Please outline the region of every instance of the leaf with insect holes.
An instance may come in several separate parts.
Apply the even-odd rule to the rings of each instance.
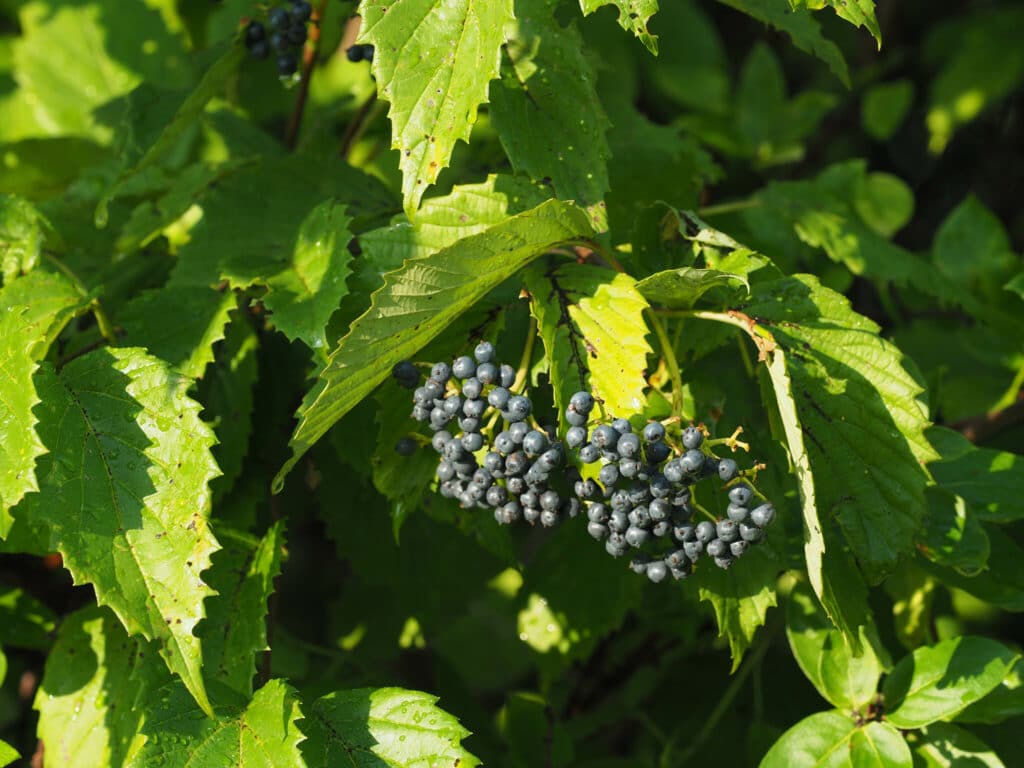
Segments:
[[[402,0],[361,0],[359,11],[362,21],[359,41],[375,45],[372,67],[380,97],[390,103],[388,114],[392,124],[392,148],[399,150],[405,212],[413,220],[423,194],[448,164],[457,141],[468,141],[480,105],[486,101],[490,81],[498,76],[505,26],[513,20],[512,0]]]
[[[545,347],[557,410],[561,418],[572,394],[580,390],[590,390],[603,404],[605,412],[616,416],[630,414],[641,409],[646,401],[644,396],[646,359],[653,352],[646,340],[647,329],[643,314],[648,305],[637,290],[635,281],[627,275],[607,269],[584,265],[564,264],[554,268],[533,268],[526,273],[526,285],[531,295],[531,311],[537,321],[538,332]]]
[[[648,23],[653,15],[659,10],[658,0],[580,0],[581,9],[584,15],[588,15],[607,5],[613,5],[618,11],[618,23],[625,30],[633,33],[653,55],[658,55],[658,38],[648,30]]]
[[[52,549],[59,551],[76,584],[92,583],[99,603],[110,607],[130,632],[160,642],[161,654],[171,671],[180,676],[203,710],[212,713],[201,674],[202,651],[192,630],[204,615],[203,600],[212,592],[200,577],[219,545],[208,527],[210,500],[208,484],[219,472],[210,452],[215,437],[198,416],[200,406],[185,394],[192,381],[172,372],[167,364],[134,347],[97,349],[68,363],[58,373],[45,364],[34,377],[42,402],[36,409],[40,438],[48,453],[39,460],[39,492],[25,497],[26,516],[50,526]]]

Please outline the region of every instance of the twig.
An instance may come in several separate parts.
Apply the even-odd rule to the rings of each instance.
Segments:
[[[278,608],[278,592],[273,589],[268,600],[268,610],[266,622],[266,641],[267,649],[262,656],[259,677],[261,686],[267,684],[272,676],[272,663],[273,629],[277,618]],[[269,499],[269,504],[272,520],[272,524],[276,524],[281,518],[280,497],[271,492]]]
[[[379,109],[376,91],[374,91],[362,104],[349,122],[339,147],[339,154],[343,159],[347,158],[352,149],[374,117]]]
[[[740,691],[753,670],[759,667],[774,635],[774,624],[772,629],[766,630],[755,650],[732,680],[715,707],[696,735],[690,739],[688,746],[682,753],[679,758],[671,763],[677,768],[688,762],[699,750],[716,729],[721,719],[731,708],[734,700]]]
[[[1009,427],[1024,421],[1024,392],[1020,392],[1017,402],[1003,409],[959,421],[948,426],[960,432],[969,440],[975,443],[983,441],[991,437]]]
[[[302,73],[295,105],[292,112],[286,129],[285,144],[290,151],[295,149],[307,99],[311,79],[318,53],[321,34],[320,23],[325,13],[327,0],[322,0],[313,11],[310,22],[308,40],[303,52]]]

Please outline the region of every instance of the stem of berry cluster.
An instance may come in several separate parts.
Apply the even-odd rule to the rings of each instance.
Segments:
[[[314,9],[310,20],[308,41],[303,50],[303,57],[301,78],[295,106],[291,114],[286,128],[285,145],[290,150],[294,150],[297,144],[298,136],[308,96],[310,82],[317,58],[320,38],[320,25],[325,13],[327,0],[322,0]]]
[[[538,330],[537,322],[535,318],[531,317],[524,348],[522,356],[517,370],[515,379],[510,389],[511,393],[519,394],[522,392],[529,374],[530,363],[532,359],[533,349]]]
[[[683,388],[681,373],[671,340],[669,338],[664,325],[656,313],[648,310],[647,314],[649,322],[657,337],[661,348],[662,356],[667,366],[672,384],[672,415],[682,420]]]

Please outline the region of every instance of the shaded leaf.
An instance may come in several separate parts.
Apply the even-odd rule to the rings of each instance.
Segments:
[[[1004,279],[1018,263],[1018,258],[1013,252],[1009,238],[1001,222],[986,206],[973,196],[969,196],[946,217],[936,233],[933,244],[933,259],[938,268],[951,279],[961,283],[991,277]]]
[[[274,579],[279,575],[284,541],[284,520],[278,520],[259,541],[226,531],[221,533],[222,549],[213,555],[211,568],[207,573],[207,583],[216,594],[206,600],[206,618],[197,633],[202,640],[204,673],[207,681],[223,685],[238,693],[247,700],[251,698],[258,654],[267,649],[267,624],[268,600],[274,589]]]
[[[922,729],[914,740],[914,752],[920,759],[921,768],[1004,768],[1004,763],[994,751],[973,734],[955,725],[947,723],[935,723]]]
[[[46,450],[36,433],[37,418],[32,409],[40,402],[32,376],[51,345],[66,323],[86,306],[87,302],[66,279],[58,275],[36,271],[4,285],[0,292],[0,539],[6,538],[13,523],[9,512],[27,493],[38,490],[35,462]]]
[[[780,566],[773,556],[759,546],[748,551],[741,561],[727,571],[711,567],[700,568],[693,578],[699,583],[700,600],[711,603],[715,613],[720,637],[728,638],[732,659],[732,672],[738,668],[745,652],[750,646],[758,628],[764,625],[768,609],[777,604],[775,581]]]
[[[839,17],[844,19],[857,27],[865,27],[875,39],[880,50],[882,44],[881,33],[876,17],[874,0],[790,0],[790,5],[795,9],[803,7],[812,10],[817,10],[827,6],[832,8]]]
[[[448,165],[457,140],[468,141],[480,104],[487,100],[489,82],[498,76],[505,28],[513,19],[512,0],[459,1],[442,3],[438,0],[409,0],[397,4],[386,0],[362,0],[359,10],[362,20],[360,41],[376,46],[372,64],[379,96],[390,103],[388,115],[392,123],[392,148],[399,150],[404,208],[411,220],[426,189],[435,182],[441,170]]]
[[[1000,684],[1018,656],[1002,644],[988,638],[960,635],[932,646],[919,648],[898,662],[883,684],[887,720],[900,728],[917,728],[954,716],[970,704],[981,699]]]
[[[457,765],[461,768],[473,768],[481,763],[462,747],[460,741],[470,734],[453,716],[436,706],[437,698],[428,694],[397,688],[364,688],[332,693],[318,699],[308,708],[302,727],[308,737],[302,745],[302,751],[309,766],[357,765],[363,768],[414,768],[434,764]]]
[[[926,489],[928,511],[924,518],[918,546],[923,555],[934,562],[957,570],[969,576],[979,573],[986,567],[990,550],[990,543],[984,528],[973,511],[962,498],[941,488],[931,487]]]
[[[879,141],[889,140],[903,123],[912,104],[914,96],[914,84],[906,78],[870,85],[865,91],[861,105],[861,118],[864,129],[871,137]]]
[[[956,722],[973,723],[996,724],[1009,719],[1024,715],[1024,681],[1021,676],[1024,666],[1019,659],[1009,671],[1000,684],[984,697],[970,705],[956,716]]]
[[[610,151],[605,135],[610,123],[597,96],[595,75],[584,55],[583,41],[574,23],[563,26],[555,19],[555,3],[551,0],[518,0],[513,34],[504,46],[509,63],[503,67],[502,77],[492,85],[490,114],[506,152],[514,168],[551,185],[559,198],[573,200],[586,207],[602,202],[608,189],[607,161]]]
[[[985,529],[989,540],[990,548],[986,569],[976,575],[966,576],[953,569],[942,567],[920,557],[918,562],[947,586],[961,589],[982,600],[1008,611],[1024,611],[1024,570],[1019,566],[1024,560],[1024,550],[1009,536],[998,529],[989,527]]]
[[[980,519],[998,523],[1007,523],[1024,517],[1024,457],[1009,452],[977,447],[959,433],[943,427],[932,427],[926,435],[940,455],[940,459],[929,464],[928,468],[940,487],[963,498]]]
[[[10,195],[0,195],[0,270],[5,286],[20,275],[30,272],[38,263],[45,238],[45,221],[36,209],[26,200]]]
[[[654,55],[658,55],[658,38],[649,32],[647,25],[652,16],[658,11],[658,0],[580,0],[581,9],[586,16],[606,5],[614,5],[618,11],[618,23],[624,30],[632,32],[648,49]]]
[[[407,260],[402,267],[387,275],[385,285],[373,294],[371,307],[353,323],[347,335],[340,342],[300,411],[300,420],[290,443],[293,455],[274,481],[278,490],[291,467],[329,428],[387,377],[395,363],[407,358],[444,330],[450,322],[505,279],[545,251],[564,242],[580,239],[590,233],[586,215],[575,206],[552,200],[475,235],[468,236],[431,256]]]
[[[218,545],[207,525],[210,501],[208,482],[219,472],[210,453],[214,435],[198,417],[199,405],[184,395],[190,381],[172,373],[164,362],[133,348],[98,349],[68,363],[58,374],[46,365],[34,377],[43,402],[37,409],[40,438],[49,452],[39,463],[40,492],[26,497],[26,516],[50,526],[52,548],[61,552],[64,564],[78,584],[93,583],[98,603],[110,606],[130,632],[161,642],[161,654],[171,671],[179,675],[204,710],[211,711],[201,676],[201,651],[192,630],[203,616],[203,599],[211,592],[200,576]]]
[[[174,369],[191,378],[202,377],[207,366],[214,358],[214,345],[223,338],[230,311],[237,305],[233,292],[195,286],[177,286],[157,289],[140,294],[127,303],[117,315],[118,324],[125,330],[124,343],[130,346],[143,347],[151,354],[169,363]]]
[[[50,636],[56,625],[56,617],[48,607],[20,589],[0,584],[0,646],[28,648],[39,650],[47,650],[51,642]]]

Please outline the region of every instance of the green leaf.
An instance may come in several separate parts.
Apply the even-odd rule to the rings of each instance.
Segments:
[[[739,666],[745,652],[750,646],[758,628],[764,625],[768,609],[777,604],[775,580],[781,564],[762,548],[754,548],[745,555],[741,563],[727,571],[709,567],[701,568],[693,577],[699,585],[700,600],[711,603],[715,613],[720,636],[728,639],[731,653],[733,673]]]
[[[386,284],[373,294],[371,307],[353,323],[349,331],[334,350],[316,388],[310,392],[299,414],[300,420],[290,443],[294,454],[275,478],[274,489],[282,488],[284,477],[296,462],[328,429],[386,378],[396,363],[407,358],[444,330],[448,324],[506,278],[552,247],[591,235],[586,214],[574,205],[552,200],[475,235],[468,236],[434,255],[407,260],[402,267],[386,275]]]
[[[851,718],[837,710],[810,715],[785,732],[761,761],[760,768],[912,768],[913,762],[909,747],[900,733],[888,723],[872,721],[859,728]]]
[[[206,580],[215,594],[206,600],[206,618],[197,631],[202,643],[204,671],[208,682],[221,684],[240,694],[247,700],[252,697],[257,655],[267,649],[267,621],[268,601],[274,589],[274,579],[279,575],[284,541],[284,520],[278,520],[261,539],[255,542],[244,536],[224,531],[221,535],[223,548],[214,555]]]
[[[224,338],[215,348],[215,361],[207,369],[202,380],[198,383],[196,398],[204,407],[202,415],[214,430],[218,441],[212,452],[222,474],[213,480],[211,485],[216,501],[222,498],[231,490],[242,471],[243,460],[248,452],[249,441],[253,428],[254,389],[258,375],[258,337],[245,316],[238,316],[228,324]]]
[[[723,3],[787,34],[797,47],[825,62],[829,68],[846,86],[850,87],[849,72],[841,51],[833,42],[824,37],[818,23],[807,9],[791,10],[788,0],[718,0]]]
[[[157,289],[141,293],[126,304],[117,314],[118,324],[125,330],[124,343],[130,346],[143,347],[151,354],[167,362],[175,369],[191,379],[201,377],[214,356],[213,347],[224,335],[230,312],[236,305],[235,295],[230,290],[220,291],[200,286],[175,286]]]
[[[939,71],[930,81],[926,124],[930,135],[928,148],[936,154],[943,151],[957,129],[979,116],[984,110],[1016,89],[1024,78],[1024,50],[1017,43],[1016,30],[1024,26],[1024,9],[1014,5],[984,7],[950,19],[942,24],[932,27],[925,48],[926,56]]]
[[[647,327],[643,317],[648,302],[637,292],[635,280],[627,275],[602,268],[578,265],[562,265],[547,271],[535,269],[526,274],[526,285],[532,296],[531,310],[538,322],[538,330],[545,346],[558,414],[562,414],[572,393],[586,388],[602,401],[606,413],[618,416],[632,414],[642,409],[646,400],[644,395],[646,359],[653,352],[646,340]]]
[[[513,215],[521,213],[548,200],[550,194],[521,177],[496,174],[479,184],[468,184],[455,186],[450,194],[426,199],[411,224],[404,215],[399,215],[387,226],[371,230],[360,235],[358,240],[365,254],[360,261],[369,263],[379,275],[400,267],[405,259],[424,257],[448,247],[464,237],[480,233]]]
[[[880,50],[882,44],[881,33],[875,14],[875,0],[789,0],[792,9],[805,8],[812,10],[817,10],[827,6],[832,8],[839,17],[849,22],[858,28],[865,27],[875,39]]]
[[[793,398],[814,479],[817,505],[836,517],[857,559],[872,578],[880,580],[912,546],[925,511],[924,487],[928,477],[920,463],[937,457],[924,435],[928,410],[920,398],[923,389],[903,366],[903,357],[898,348],[880,337],[878,325],[853,311],[845,297],[824,287],[812,276],[800,275],[758,285],[750,302],[741,307],[746,316],[757,318],[758,327],[770,328],[774,343],[786,351],[786,371],[792,383]]]
[[[257,692],[245,709],[225,708],[214,718],[204,715],[179,685],[164,687],[161,695],[149,704],[143,731],[147,738],[145,743],[125,768],[146,768],[157,765],[173,768],[190,768],[194,766],[237,766],[241,768],[306,768],[298,746],[304,737],[295,722],[302,718],[297,693],[281,680],[271,680]]]
[[[872,85],[865,90],[861,105],[861,121],[866,132],[873,138],[879,141],[885,141],[892,137],[905,119],[914,99],[914,83],[906,78],[891,81]]]
[[[925,490],[929,509],[924,519],[918,545],[921,554],[936,563],[955,569],[968,576],[977,574],[986,568],[990,550],[990,543],[985,530],[972,510],[961,497],[949,492],[943,488],[930,487]]]
[[[105,608],[90,606],[69,615],[62,622],[55,645],[47,658],[42,684],[36,694],[34,706],[40,713],[38,735],[45,745],[45,766],[95,765],[121,767],[141,742],[138,731],[154,686],[165,683],[168,675],[151,650],[127,635],[115,616]]]
[[[998,280],[1005,279],[1018,263],[1019,259],[1013,252],[1009,238],[1000,220],[982,203],[972,195],[968,197],[949,214],[937,231],[933,244],[933,258],[936,265],[947,277],[960,283],[971,282],[991,276]]]
[[[50,636],[56,625],[56,617],[48,607],[20,589],[0,584],[0,646],[17,647],[46,651],[52,642]]]
[[[58,275],[36,271],[4,285],[0,292],[0,539],[6,538],[14,522],[9,511],[29,492],[38,490],[35,461],[46,451],[36,432],[37,417],[32,410],[40,401],[33,381],[33,375],[39,363],[66,323],[88,303],[66,279]]]
[[[27,201],[18,197],[7,195],[0,195],[0,271],[4,285],[8,284],[20,275],[29,273],[38,264],[45,236],[45,221],[36,209]]]
[[[1024,273],[1020,273],[1006,283],[1004,289],[1015,293],[1024,298]]]
[[[332,693],[318,699],[308,709],[302,726],[308,737],[302,746],[303,755],[310,766],[358,765],[367,768],[415,768],[432,765],[456,765],[460,768],[472,768],[481,762],[461,746],[461,740],[470,734],[455,717],[436,706],[437,697],[424,693],[397,688],[363,688]]]
[[[548,180],[559,198],[574,200],[582,206],[592,206],[603,201],[609,185],[607,167],[610,151],[605,134],[610,124],[596,93],[596,78],[583,52],[583,41],[574,23],[562,27],[555,17],[556,2],[552,0],[518,0],[514,33],[504,45],[509,62],[503,69],[502,78],[491,86],[490,116],[513,167],[538,180]]]
[[[818,511],[816,483],[808,452],[803,439],[803,429],[793,393],[793,385],[787,367],[787,355],[783,349],[776,348],[769,353],[767,366],[783,434],[777,436],[785,446],[798,481],[804,528],[804,556],[810,583],[829,618],[842,633],[854,654],[861,654],[860,627],[870,624],[870,612],[867,602],[867,588],[860,573],[838,541],[830,527],[823,527]]]
[[[21,756],[15,749],[5,742],[0,739],[0,767],[8,765]]]
[[[920,768],[1005,768],[1004,764],[997,754],[972,733],[949,723],[935,723],[919,731],[913,741],[915,755],[920,758]]]
[[[108,215],[107,206],[128,184],[149,168],[165,161],[184,133],[198,122],[211,99],[223,93],[228,82],[236,76],[239,66],[246,58],[246,50],[236,39],[222,46],[223,52],[206,71],[194,89],[185,97],[174,115],[137,162],[123,171],[98,204],[96,218],[99,225],[105,225]]]
[[[1011,537],[1000,530],[988,527],[986,531],[991,546],[986,569],[980,573],[968,577],[955,570],[941,567],[923,558],[917,561],[947,586],[961,589],[978,598],[1007,611],[1024,612],[1024,570],[1019,566],[1024,560],[1024,551]]]
[[[170,33],[158,14],[144,3],[123,3],[116,0],[95,0],[86,4],[68,5],[64,3],[36,2],[21,4],[19,19],[23,34],[14,45],[15,70],[21,91],[30,102],[33,115],[39,127],[35,135],[89,135],[106,142],[111,138],[111,128],[97,124],[94,109],[129,92],[144,80],[161,83],[165,87],[185,87],[191,78],[184,49],[179,39]],[[53,40],[65,41],[57,50]]]
[[[378,439],[370,461],[374,486],[382,495],[393,503],[394,530],[397,535],[403,521],[395,512],[399,510],[404,514],[418,507],[421,499],[435,476],[438,464],[438,456],[429,446],[417,442],[417,449],[412,456],[402,456],[395,449],[397,441],[406,435],[420,437],[416,432],[416,423],[410,419],[410,392],[398,386],[380,387],[373,397],[376,402],[376,422],[378,426]],[[365,461],[365,451],[361,451],[360,461]]]
[[[858,177],[854,190],[853,205],[861,219],[877,234],[886,238],[892,237],[910,221],[913,215],[915,203],[913,193],[907,184],[897,177],[887,173],[875,172]]]
[[[737,282],[744,285],[749,295],[750,285],[746,276],[714,270],[689,267],[660,271],[637,282],[636,288],[647,300],[670,308],[685,309],[691,308],[703,294],[715,287],[726,286]]]
[[[270,311],[272,324],[290,339],[300,339],[314,349],[327,347],[325,331],[327,323],[348,290],[346,280],[351,271],[350,266],[352,256],[347,247],[352,236],[349,228],[352,220],[346,213],[346,207],[330,200],[315,207],[302,223],[298,233],[291,266],[266,280],[271,292],[262,300]]]
[[[931,463],[928,467],[939,486],[944,490],[962,497],[980,519],[998,523],[1007,523],[1024,518],[1024,457],[1009,452],[977,447],[959,433],[942,427],[932,427],[926,435],[941,456],[939,460]]]
[[[997,724],[1009,719],[1024,716],[1024,681],[1021,677],[1024,665],[1019,659],[1009,671],[1000,684],[980,700],[970,705],[956,716],[956,722],[969,723]]]
[[[398,4],[385,0],[361,0],[359,11],[362,18],[360,42],[374,44],[376,52],[372,64],[379,96],[390,102],[389,115],[392,125],[392,147],[400,152],[399,164],[403,178],[402,188],[405,212],[411,220],[427,187],[435,182],[441,170],[448,166],[456,141],[468,141],[480,104],[487,100],[489,82],[499,75],[501,48],[506,27],[513,19],[512,0],[460,0],[444,3],[434,0],[409,0]]]
[[[919,648],[898,663],[883,684],[887,720],[902,729],[917,728],[954,716],[970,704],[981,699],[1001,683],[1007,672],[1017,659],[1017,655],[1000,643],[984,637],[961,636],[942,641],[936,645]]]
[[[131,633],[161,642],[161,654],[171,671],[180,676],[205,712],[211,710],[200,673],[202,652],[192,630],[203,616],[203,601],[212,591],[200,578],[218,544],[206,525],[210,502],[208,483],[219,472],[210,453],[214,435],[198,417],[200,406],[184,394],[191,381],[172,373],[165,363],[136,348],[97,349],[68,363],[59,373],[44,365],[34,378],[43,402],[37,409],[40,437],[49,454],[39,461],[40,492],[26,497],[27,516],[50,526],[52,547],[59,551],[76,584],[93,583],[98,603],[110,606]]]
[[[649,32],[647,25],[652,16],[658,11],[658,0],[580,0],[581,9],[584,15],[589,15],[605,5],[614,5],[618,10],[618,22],[622,29],[633,33],[647,48],[654,55],[658,54],[658,38]]]
[[[881,646],[874,624],[860,627],[862,654],[856,657],[839,630],[835,629],[804,582],[800,582],[790,593],[786,617],[786,632],[793,655],[804,674],[827,701],[842,711],[863,711],[876,695],[879,680],[887,665],[874,650]]]

